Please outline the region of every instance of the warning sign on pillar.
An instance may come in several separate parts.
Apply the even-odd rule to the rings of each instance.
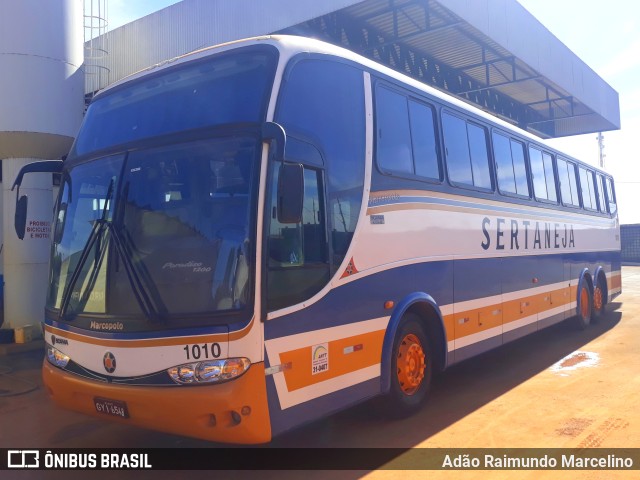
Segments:
[[[26,227],[25,237],[33,239],[49,239],[51,231],[51,221],[37,220],[29,220]]]

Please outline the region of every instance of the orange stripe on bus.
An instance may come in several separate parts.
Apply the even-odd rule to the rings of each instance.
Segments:
[[[329,342],[328,367],[326,371],[315,374],[312,373],[312,356],[313,344],[303,348],[281,353],[279,361],[283,364],[291,364],[291,368],[284,371],[285,379],[288,391],[292,391],[371,366],[379,364],[381,360],[382,346],[385,334],[385,329]],[[345,353],[346,348],[362,345],[361,349]]]
[[[501,303],[497,303],[479,308],[461,311],[446,316],[445,323],[447,330],[447,341],[458,339],[534,315],[540,314],[552,309],[564,306],[575,300],[577,287],[567,287],[552,291],[518,298]]]

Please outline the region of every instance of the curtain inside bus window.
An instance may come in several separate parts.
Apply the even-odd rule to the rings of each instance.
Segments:
[[[294,58],[279,98],[275,121],[284,126],[286,133],[314,144],[324,156],[329,219],[328,223],[332,252],[331,265],[334,274],[345,257],[357,224],[362,203],[365,157],[365,127],[364,82],[362,70],[337,61],[304,58],[300,60]]]

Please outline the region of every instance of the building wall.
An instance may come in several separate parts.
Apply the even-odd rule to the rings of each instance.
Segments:
[[[362,0],[324,0],[320,2],[309,2],[298,0],[185,0],[109,32],[107,46],[109,53],[104,63],[109,70],[108,83],[112,83],[140,70],[183,54],[206,47],[244,38],[263,35],[312,19],[357,3]]]

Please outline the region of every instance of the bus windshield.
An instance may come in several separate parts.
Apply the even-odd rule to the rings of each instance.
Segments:
[[[97,151],[140,140],[188,130],[225,124],[263,121],[277,58],[274,49],[264,46],[264,48],[250,47],[179,65],[133,81],[97,97],[90,105],[69,157],[81,156]]]
[[[100,315],[131,318],[122,330],[154,328],[154,321],[202,314],[245,310],[251,301],[253,267],[251,260],[253,225],[255,221],[255,172],[261,145],[257,137],[237,135],[204,139],[132,151],[77,164],[64,173],[57,208],[51,266],[51,279],[47,303],[48,310],[58,311],[63,320]]]

